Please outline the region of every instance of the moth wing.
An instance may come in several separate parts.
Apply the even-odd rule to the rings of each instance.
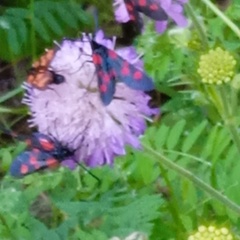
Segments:
[[[161,21],[166,20],[167,20],[168,17],[164,10],[161,8],[160,1],[158,0],[129,0],[126,2],[131,1],[137,11],[144,13],[147,16],[155,20]]]
[[[34,149],[31,151],[25,151],[18,155],[14,160],[10,168],[10,174],[14,177],[22,177],[29,174],[48,168],[50,168],[54,166],[59,164],[59,161],[53,157],[48,153],[39,151],[38,149]]]
[[[111,57],[112,56],[110,64],[112,69],[114,69],[113,74],[115,75],[116,79],[124,83],[131,88],[136,90],[149,91],[154,89],[154,85],[152,79],[145,73],[131,64],[116,53],[108,48],[108,53]]]
[[[57,145],[56,141],[52,139],[52,138],[45,134],[37,132],[34,132],[31,137],[30,137],[25,141],[30,141],[26,144],[32,148],[36,148],[40,150],[41,151],[49,152],[50,153],[54,151],[57,147]]]
[[[111,57],[112,56],[108,55],[108,50],[105,46],[98,44],[94,41],[92,41],[93,43],[93,63],[95,64],[98,80],[98,87],[100,92],[100,96],[102,101],[104,105],[108,105],[111,101],[115,92],[115,88],[116,82],[115,76],[112,71],[114,71],[109,63],[110,61],[111,63]]]

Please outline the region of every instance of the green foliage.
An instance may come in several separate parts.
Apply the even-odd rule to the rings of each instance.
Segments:
[[[137,49],[142,52],[146,70],[154,79],[157,90],[168,98],[159,105],[162,116],[150,123],[142,139],[143,147],[141,151],[128,148],[126,155],[117,159],[112,167],[105,166],[90,170],[101,180],[100,184],[89,174],[78,166],[74,171],[64,168],[33,174],[22,179],[14,179],[9,176],[8,170],[14,158],[25,149],[24,144],[1,137],[0,160],[1,191],[0,206],[0,239],[40,239],[67,239],[106,240],[116,236],[122,239],[137,231],[145,233],[151,240],[185,239],[201,225],[215,225],[227,227],[238,237],[239,229],[240,183],[239,179],[240,165],[239,156],[240,152],[239,121],[239,51],[240,47],[239,36],[239,0],[234,0],[224,13],[229,21],[224,19],[204,1],[194,0],[185,8],[191,23],[187,29],[177,29],[170,25],[165,33],[158,35],[154,30],[152,23],[146,26],[144,33],[136,40]],[[0,8],[0,33],[1,39],[0,58],[14,63],[29,56],[33,59],[46,47],[51,45],[53,39],[59,40],[64,36],[78,36],[81,30],[90,28],[92,20],[77,1],[53,1],[39,0],[30,2],[22,0]],[[221,86],[203,84],[197,71],[201,55],[216,47],[220,47],[230,52],[237,61],[234,81]],[[19,87],[0,95],[0,119],[6,126],[10,126],[20,118],[26,116],[28,110],[24,107],[14,108],[9,103],[23,93]],[[110,0],[104,4],[100,1],[92,0],[99,10],[102,25],[108,33],[115,33],[118,29],[111,21],[113,16]],[[6,116],[10,113],[14,114],[10,122]],[[199,182],[204,183],[205,188]]]
[[[34,1],[25,7],[6,8],[6,9],[0,17],[0,31],[1,39],[0,58],[7,60],[15,60],[33,54],[32,58],[36,58],[36,52],[41,51],[46,46],[52,43],[53,39],[61,39],[66,34],[71,34],[71,32],[75,31],[74,36],[77,36],[76,31],[79,31],[83,26],[83,24],[89,23],[89,17],[82,9],[80,4],[74,2],[60,1],[49,1],[45,0],[43,1]]]

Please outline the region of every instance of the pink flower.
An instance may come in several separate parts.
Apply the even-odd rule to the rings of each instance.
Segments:
[[[84,162],[89,166],[95,166],[107,164],[112,164],[115,156],[121,155],[125,155],[125,146],[129,145],[135,148],[140,148],[139,136],[143,134],[146,128],[145,119],[152,115],[158,113],[158,109],[152,109],[148,107],[149,96],[143,92],[131,89],[122,83],[117,83],[116,90],[113,101],[107,106],[104,106],[101,101],[97,85],[97,78],[95,66],[92,61],[92,51],[88,36],[84,35],[82,39],[72,40],[63,40],[59,47],[50,65],[51,70],[61,75],[65,78],[65,82],[58,85],[54,84],[50,84],[46,90],[39,90],[28,84],[24,84],[26,91],[23,102],[29,106],[31,115],[30,126],[34,126],[38,127],[39,132],[53,136],[65,146],[74,151],[74,158],[80,162]],[[139,67],[143,66],[133,47],[128,48],[118,49],[116,52],[129,62],[135,64]],[[104,38],[103,32],[99,31],[95,38],[96,41],[112,49],[114,48],[114,42]]]

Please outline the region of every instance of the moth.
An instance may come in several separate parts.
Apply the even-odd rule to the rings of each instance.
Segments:
[[[131,64],[120,56],[113,50],[109,49],[103,45],[97,43],[94,39],[90,39],[92,50],[92,59],[96,69],[98,80],[98,86],[100,94],[101,99],[104,105],[108,105],[112,101],[115,91],[117,81],[123,82],[129,87],[136,90],[149,91],[154,89],[154,85],[152,79],[145,73]]]
[[[55,54],[55,50],[51,49],[47,50],[45,54],[41,56],[39,60],[33,63],[32,67],[29,69],[27,78],[27,82],[39,89],[42,90],[46,89],[47,85],[52,83],[56,84],[60,84],[64,82],[64,80],[65,80],[63,76],[52,71],[48,69],[49,65]]]
[[[60,165],[59,164],[68,158],[72,158],[73,161],[81,167],[100,183],[101,183],[100,179],[92,173],[82,164],[75,160],[74,155],[74,151],[69,149],[68,147],[64,146],[56,139],[45,134],[37,132],[32,133],[30,136],[21,135],[9,130],[6,130],[4,127],[0,126],[0,131],[17,139],[21,141],[24,141],[27,146],[27,149],[18,155],[13,161],[10,167],[10,174],[14,177],[20,178],[25,176],[45,169],[54,168]]]
[[[11,165],[10,170],[10,174],[15,177],[21,177],[35,172],[41,170],[48,168],[52,168],[57,166],[63,161],[67,158],[73,156],[74,152],[65,147],[57,140],[52,138],[45,134],[37,132],[32,133],[30,136],[20,135],[13,132],[0,127],[0,129],[3,133],[11,136],[21,141],[24,141],[27,146],[27,149],[18,155],[14,160]]]

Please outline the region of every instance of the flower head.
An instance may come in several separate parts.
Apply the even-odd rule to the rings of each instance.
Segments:
[[[186,27],[188,23],[186,18],[183,13],[183,5],[189,1],[187,0],[159,0],[162,8],[168,16],[171,19],[180,27]],[[165,31],[167,27],[168,21],[157,21],[155,25],[156,31],[160,33],[164,32]]]
[[[203,83],[216,84],[220,84],[228,82],[232,79],[234,72],[234,68],[236,64],[236,60],[231,56],[229,52],[225,51],[218,47],[214,50],[210,50],[207,54],[201,56],[199,64],[198,73],[200,74]]]
[[[216,228],[215,226],[208,226],[210,227],[204,226],[199,226],[197,231],[193,234],[188,237],[188,240],[203,240],[207,239],[222,240],[230,240],[234,239],[233,236],[228,229],[224,227],[220,228]]]
[[[63,40],[50,64],[51,70],[63,76],[65,80],[61,85],[51,84],[48,88],[43,91],[37,89],[28,84],[25,84],[26,91],[24,102],[29,106],[32,117],[30,121],[30,126],[37,126],[40,132],[53,136],[65,146],[75,151],[74,157],[78,161],[83,161],[89,166],[94,166],[108,164],[112,164],[115,156],[125,154],[125,145],[128,144],[136,148],[140,148],[139,135],[143,134],[146,127],[145,122],[145,118],[158,112],[156,109],[152,109],[148,107],[149,97],[144,92],[131,89],[122,83],[117,83],[114,98],[108,106],[104,106],[100,98],[97,83],[97,78],[95,66],[92,61],[92,50],[90,41],[88,36],[84,35],[81,39],[73,40]],[[138,68],[142,65],[133,47],[126,48],[117,50],[118,54],[131,63],[135,63]],[[114,42],[104,38],[102,32],[97,33],[95,40],[111,49],[114,49]]]

